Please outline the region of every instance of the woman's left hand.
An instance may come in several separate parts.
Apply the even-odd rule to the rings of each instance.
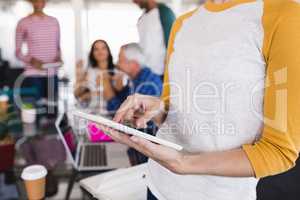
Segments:
[[[151,142],[140,137],[134,136],[130,136],[102,125],[97,125],[115,141],[129,146],[135,149],[143,154],[148,157],[157,162],[171,171],[178,174],[184,174],[184,160],[185,156],[184,153],[175,150],[161,145],[155,144]]]

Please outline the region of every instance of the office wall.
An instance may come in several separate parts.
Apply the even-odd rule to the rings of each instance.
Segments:
[[[133,4],[129,3],[90,3],[87,10],[88,16],[88,44],[91,44],[94,40],[99,39],[103,39],[107,41],[111,48],[115,61],[117,60],[118,53],[121,45],[131,42],[138,42],[139,40],[136,24],[140,15],[142,14],[141,10]]]

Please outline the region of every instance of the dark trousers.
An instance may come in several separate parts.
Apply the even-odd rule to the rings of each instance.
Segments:
[[[158,200],[152,193],[148,188],[147,195],[147,200]]]
[[[257,200],[299,200],[300,198],[300,158],[299,158],[295,167],[287,172],[274,176],[267,177],[260,180],[257,187]]]
[[[48,116],[51,117],[56,117],[57,113],[58,90],[58,77],[56,76],[52,76],[50,77],[26,77],[23,83],[23,87],[28,87],[33,88],[37,91],[37,95],[34,98],[35,102],[37,102],[42,99],[46,99],[47,100],[49,104],[46,106],[44,106],[43,113]]]

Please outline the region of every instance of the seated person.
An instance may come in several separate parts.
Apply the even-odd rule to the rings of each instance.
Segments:
[[[92,45],[89,55],[89,65],[87,69],[83,69],[83,62],[81,61],[78,62],[76,68],[76,83],[74,92],[75,96],[79,102],[83,107],[93,108],[97,108],[99,112],[103,114],[106,113],[106,96],[112,92],[117,92],[123,88],[123,77],[116,74],[115,66],[113,63],[113,58],[109,47],[107,43],[103,40],[96,40]],[[103,83],[109,82],[109,87],[105,86],[108,85]]]
[[[161,95],[162,87],[162,82],[160,77],[151,71],[151,69],[144,65],[145,58],[141,49],[138,44],[134,43],[130,43],[121,47],[119,55],[119,59],[118,63],[117,68],[128,76],[130,80],[130,84],[128,85],[118,92],[112,89],[107,90],[106,100],[107,98],[107,109],[110,111],[116,111],[125,99],[130,95],[134,93],[138,93],[146,95],[159,96]],[[105,82],[104,80],[106,86],[109,88],[112,88],[111,82]]]

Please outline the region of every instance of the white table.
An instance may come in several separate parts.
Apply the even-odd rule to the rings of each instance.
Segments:
[[[84,179],[80,181],[80,186],[84,188],[88,192],[95,198],[101,200],[145,200],[147,195],[147,188],[145,180],[145,175],[146,165],[142,164],[134,167],[122,169],[117,170],[97,175]]]

